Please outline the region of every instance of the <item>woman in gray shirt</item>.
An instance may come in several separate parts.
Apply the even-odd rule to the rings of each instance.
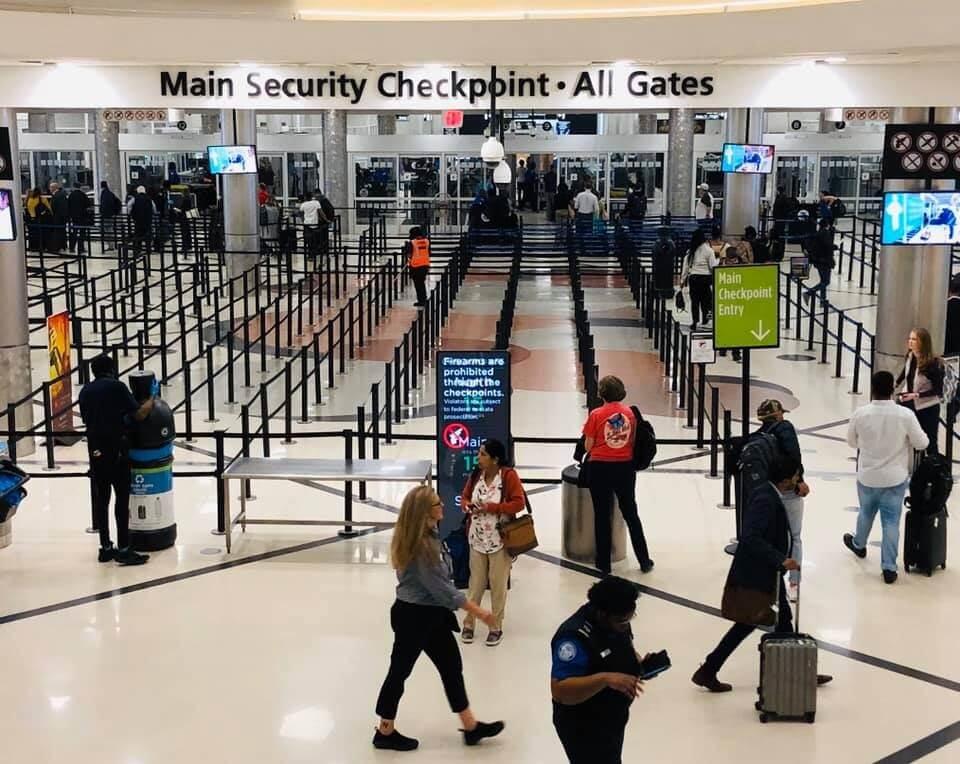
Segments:
[[[462,660],[454,633],[460,630],[453,611],[463,609],[493,628],[495,622],[493,614],[468,600],[451,582],[451,565],[440,544],[437,526],[443,515],[443,505],[435,491],[429,486],[418,486],[410,491],[403,501],[391,544],[391,560],[398,576],[397,597],[390,611],[391,626],[395,635],[388,674],[381,688],[376,707],[380,720],[373,742],[374,748],[405,751],[417,749],[418,741],[395,731],[395,718],[405,682],[421,653],[425,652],[438,669],[451,710],[459,715],[465,744],[471,746],[500,733],[504,727],[503,721],[491,723],[478,722],[470,709],[464,685]]]

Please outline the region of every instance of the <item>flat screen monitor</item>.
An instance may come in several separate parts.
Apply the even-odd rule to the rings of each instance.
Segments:
[[[917,245],[960,244],[960,191],[918,191],[914,192],[888,192],[884,194],[882,221],[882,245]]]
[[[723,148],[721,169],[723,173],[760,174],[769,174],[773,171],[774,145],[758,145],[725,143]]]
[[[0,188],[0,241],[16,241],[16,222],[12,192],[8,189]]]
[[[255,147],[250,145],[238,145],[234,146],[208,146],[207,150],[209,170],[212,175],[235,174],[256,174],[258,170]]]

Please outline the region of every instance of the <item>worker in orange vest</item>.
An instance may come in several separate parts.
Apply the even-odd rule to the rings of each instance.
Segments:
[[[429,273],[430,261],[430,244],[429,240],[421,227],[415,226],[410,229],[409,236],[409,241],[405,244],[404,253],[407,257],[411,275],[416,291],[417,299],[415,305],[423,308],[427,302],[426,281]]]

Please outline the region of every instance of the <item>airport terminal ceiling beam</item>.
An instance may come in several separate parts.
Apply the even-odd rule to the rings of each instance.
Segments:
[[[303,21],[245,18],[223,3],[221,16],[174,17],[175,9],[153,18],[140,7],[137,13],[116,16],[0,11],[0,29],[4,30],[0,60],[29,61],[47,57],[55,60],[132,63],[217,63],[256,60],[263,63],[294,63],[365,62],[379,65],[397,63],[555,64],[640,59],[647,61],[731,61],[838,54],[875,54],[881,58],[896,50],[906,59],[911,50],[956,49],[956,24],[944,23],[957,15],[956,0],[924,0],[905,11],[902,0],[871,0],[863,2],[771,11],[617,19],[579,19],[566,21],[452,22],[411,22]],[[37,32],[42,30],[43,46],[37,48]],[[147,40],[163,40],[163,46],[145,44]]]

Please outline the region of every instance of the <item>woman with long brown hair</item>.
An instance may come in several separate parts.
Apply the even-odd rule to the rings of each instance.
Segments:
[[[405,751],[418,748],[418,740],[400,734],[395,728],[396,714],[405,683],[421,653],[425,653],[438,669],[451,710],[460,716],[465,745],[474,746],[484,738],[498,735],[504,728],[503,722],[486,723],[477,721],[470,709],[464,684],[462,660],[454,633],[460,629],[453,611],[461,608],[493,628],[495,615],[470,601],[452,585],[450,562],[441,547],[437,527],[443,515],[443,503],[430,486],[417,486],[405,496],[395,528],[391,546],[391,560],[398,576],[397,597],[390,611],[391,626],[395,634],[389,671],[380,691],[376,708],[380,721],[373,740],[374,748]]]
[[[931,334],[924,328],[913,328],[910,333],[904,367],[896,381],[897,387],[903,386],[903,390],[897,396],[898,402],[914,411],[919,423],[929,439],[928,454],[938,454],[938,436],[940,409],[945,371],[943,360],[933,354]]]

